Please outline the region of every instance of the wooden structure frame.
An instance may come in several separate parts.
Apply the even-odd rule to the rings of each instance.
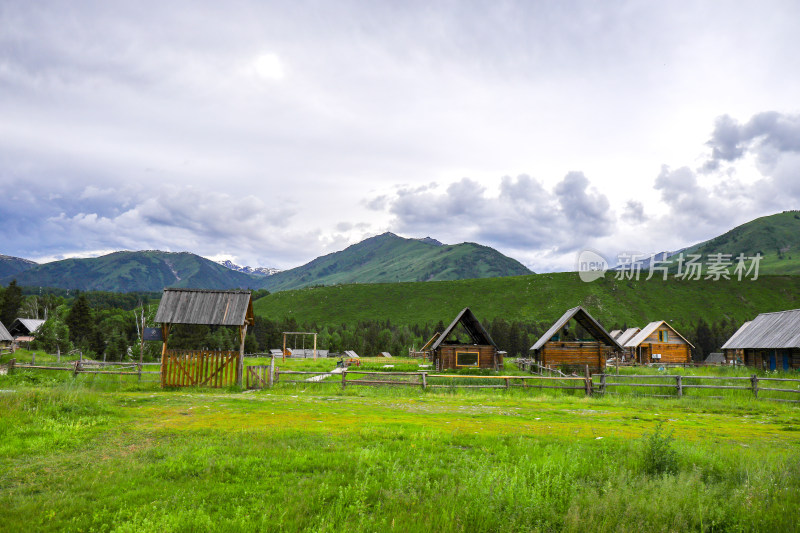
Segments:
[[[284,361],[287,353],[286,343],[287,339],[287,335],[299,335],[303,336],[308,335],[313,335],[313,348],[314,360],[318,359],[317,358],[317,332],[283,332],[283,339],[282,358]]]
[[[587,366],[592,370],[601,370],[605,368],[607,358],[614,354],[621,354],[623,349],[599,323],[582,307],[578,306],[567,311],[550,328],[530,349],[536,362],[542,366],[563,366],[570,367],[576,370],[581,370]],[[582,341],[565,341],[560,339],[560,334],[567,324],[573,319],[579,324],[592,336],[592,340]]]
[[[409,348],[409,357],[416,358],[416,357],[430,359],[430,348],[433,343],[440,337],[441,333],[436,331],[429,340],[417,351],[413,350],[413,348]]]
[[[641,364],[660,363],[670,364],[675,363],[686,363],[691,362],[691,350],[695,348],[687,339],[665,321],[656,321],[650,323],[629,340],[620,342],[630,354],[633,360]]]
[[[503,367],[502,352],[498,352],[497,346],[469,308],[464,308],[453,321],[436,339],[430,347],[431,360],[437,370],[465,368],[471,367],[492,369],[496,371]],[[446,340],[460,323],[469,336],[472,343],[468,344],[453,342]]]
[[[197,357],[193,351],[189,356],[198,364],[198,369],[189,368],[183,359],[175,359],[181,357],[180,352],[168,353],[168,342],[170,329],[173,324],[186,324],[220,326],[232,326],[238,328],[240,342],[235,372],[235,380],[237,387],[242,385],[243,371],[244,345],[248,325],[254,325],[254,316],[251,291],[231,290],[168,289],[164,290],[154,322],[161,324],[163,340],[162,351],[162,386],[174,384],[187,385],[198,385],[202,382],[194,379],[184,382],[166,383],[167,363],[181,364],[183,374],[202,376],[200,366],[204,368],[218,360],[223,361],[225,366],[229,365],[229,359],[223,358],[230,352],[219,352],[220,357],[214,358],[214,354],[207,351]]]
[[[771,370],[781,370],[800,369],[800,309],[760,314],[751,321],[744,323],[722,347],[727,362],[740,360],[744,365]]]

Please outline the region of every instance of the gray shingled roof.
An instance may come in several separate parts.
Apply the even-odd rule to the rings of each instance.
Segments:
[[[9,331],[14,332],[17,336],[24,335],[26,336],[34,334],[45,321],[40,319],[18,318],[10,325]],[[21,324],[22,330],[20,327]]]
[[[554,323],[552,327],[529,349],[532,351],[538,350],[564,327],[573,318],[592,335],[594,339],[603,343],[617,351],[622,351],[622,348],[598,322],[584,309],[580,305],[565,312],[563,316]]]
[[[665,321],[656,321],[650,323],[631,339],[627,341],[624,345],[627,348],[633,348],[637,347],[663,324],[667,326],[672,331],[682,339],[690,346],[694,348],[692,344],[675,329]]]
[[[725,357],[723,353],[710,353],[703,363],[712,364],[726,363]]]
[[[723,345],[722,349],[769,349],[800,348],[800,309],[760,314],[752,321],[744,325]]]
[[[463,325],[471,339],[473,344],[480,345],[491,345],[497,348],[497,346],[469,308],[464,308],[456,317],[453,321],[442,333],[431,346],[430,351],[436,350],[446,339],[459,323]]]
[[[230,290],[165,289],[154,322],[165,324],[192,324],[238,326],[253,323],[254,318],[250,291]]]
[[[3,324],[0,321],[0,342],[13,342],[13,338]]]
[[[742,324],[742,325],[720,349],[731,349],[737,343],[739,338],[744,335],[745,331],[753,321],[748,321]]]
[[[633,327],[625,330],[620,336],[614,339],[622,346],[626,346],[624,345],[637,334],[641,331],[639,327]]]

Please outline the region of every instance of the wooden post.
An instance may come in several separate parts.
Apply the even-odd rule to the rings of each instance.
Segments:
[[[272,355],[269,370],[268,382],[269,388],[272,388],[274,384],[274,355]]]
[[[676,378],[677,392],[677,397],[680,398],[682,397],[682,376],[677,374]]]
[[[285,361],[286,343],[286,334],[284,331],[283,338],[283,343],[282,356],[282,360]]]
[[[314,344],[313,348],[314,352],[314,360],[318,359],[317,358],[317,333],[314,333]]]
[[[165,387],[166,382],[167,368],[167,355],[166,357],[169,331],[169,324],[161,324],[163,342],[162,340],[162,344],[161,373],[161,384],[162,388]]]
[[[243,326],[240,326],[240,346],[237,364],[236,379],[236,384],[238,387],[242,387],[243,377],[243,370],[244,348],[245,341],[247,328],[246,322]]]
[[[425,390],[426,390],[427,386],[427,379],[426,381],[427,374],[424,372],[421,373],[422,377],[422,389]]]
[[[758,379],[757,375],[752,375],[751,380],[752,388],[754,395],[754,396],[757,400],[758,397]]]
[[[600,374],[600,393],[604,395],[606,391],[606,375],[607,374],[604,373]]]
[[[508,389],[510,388],[510,378],[506,377],[508,378],[505,378],[505,388]]]
[[[61,354],[60,353],[60,346],[57,345],[57,362],[60,363]]]
[[[591,396],[592,392],[592,383],[588,365],[585,365],[585,382],[586,396]]]
[[[8,370],[10,374],[13,371],[16,363],[16,359],[14,358],[12,358],[9,362]]]
[[[79,360],[75,362],[73,374],[73,377],[77,376],[77,375],[81,370],[81,363],[82,359],[79,359]]]
[[[342,377],[342,390],[345,390],[346,384],[346,373],[347,371],[346,366],[341,373]]]

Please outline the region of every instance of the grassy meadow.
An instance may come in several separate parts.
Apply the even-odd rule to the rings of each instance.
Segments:
[[[81,375],[74,379],[70,373],[21,370],[0,378],[0,526],[3,531],[730,531],[798,531],[796,511],[800,502],[800,407],[754,400],[746,395],[710,399],[700,396],[676,400],[621,396],[587,398],[572,391],[490,390],[349,387],[344,391],[335,384],[282,384],[265,391],[194,389],[165,390],[128,376]],[[331,360],[280,362],[283,369],[328,370],[334,365]],[[393,370],[408,370],[418,362],[398,359]],[[388,360],[365,360],[364,369],[381,368]]]

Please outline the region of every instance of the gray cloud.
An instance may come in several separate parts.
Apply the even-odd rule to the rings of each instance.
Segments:
[[[466,178],[451,184],[442,192],[427,190],[415,191],[406,189],[400,190],[390,202],[389,209],[394,217],[390,225],[395,231],[412,235],[434,235],[447,241],[477,241],[506,251],[532,257],[536,254],[564,254],[586,245],[595,238],[609,235],[616,225],[607,197],[596,190],[581,172],[570,172],[551,190],[547,190],[541,182],[526,175],[501,178],[498,196],[488,196],[486,187],[473,180]]]
[[[769,167],[775,164],[778,155],[789,152],[800,153],[800,115],[790,115],[772,111],[756,114],[746,123],[742,124],[725,114],[716,120],[713,133],[707,144],[711,149],[710,157],[703,166],[704,171],[717,170],[722,162],[734,162],[749,152],[755,153],[760,163]]]
[[[648,220],[644,206],[641,202],[633,200],[628,200],[622,213],[619,218],[625,222],[630,224],[637,225],[644,223]]]

